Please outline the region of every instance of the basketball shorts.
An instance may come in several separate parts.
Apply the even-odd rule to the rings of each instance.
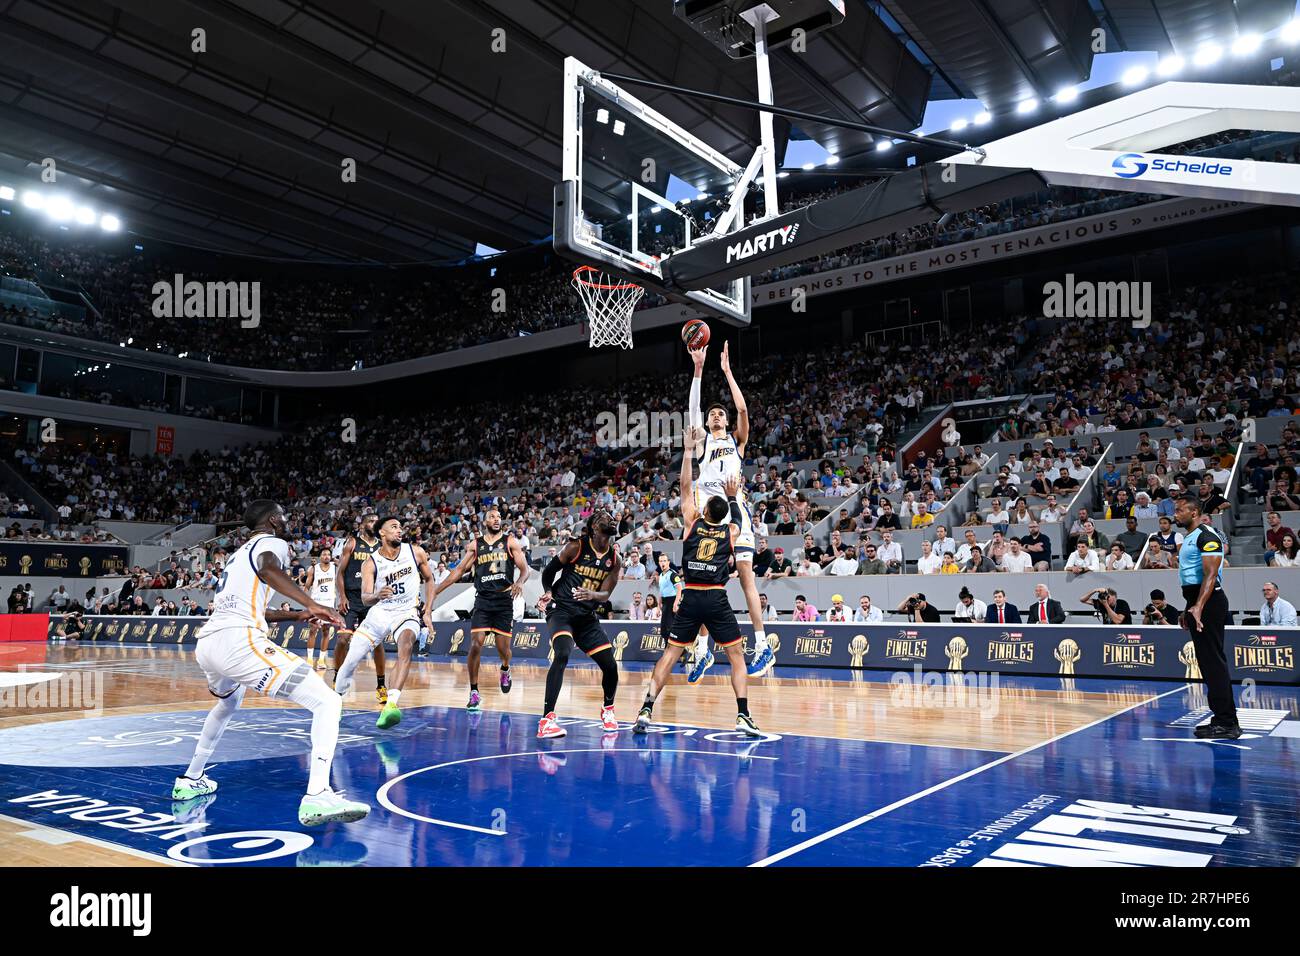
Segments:
[[[489,603],[477,598],[472,609],[470,625],[471,633],[485,631],[509,637],[513,632],[513,601]]]
[[[747,504],[742,495],[738,500],[742,518],[736,538],[734,550],[736,562],[752,561],[756,547],[756,537],[753,529],[752,518]],[[694,491],[696,508],[702,513],[705,504],[709,498],[716,495],[725,498],[725,490],[697,486]]]
[[[355,631],[354,638],[361,638],[367,641],[371,648],[381,646],[392,637],[396,637],[402,630],[409,630],[417,636],[422,626],[418,609],[414,607],[404,608],[386,608],[381,605],[370,607],[359,628]]]
[[[195,654],[197,662],[205,674],[209,690],[214,696],[225,698],[239,685],[271,697],[286,697],[312,671],[301,657],[278,646],[271,640],[268,632],[251,627],[228,627],[204,633],[198,638]]]
[[[554,607],[547,617],[547,622],[550,629],[552,644],[559,638],[567,637],[573,640],[574,644],[589,656],[613,646],[595,614],[588,612],[572,612],[562,608]]]
[[[348,598],[349,609],[344,618],[346,628],[355,632],[365,620],[370,608],[363,604],[359,593],[354,596],[349,593]]]
[[[672,622],[672,630],[664,636],[668,644],[679,647],[692,647],[703,626],[718,646],[725,647],[744,641],[724,588],[691,588],[687,587],[681,605]]]

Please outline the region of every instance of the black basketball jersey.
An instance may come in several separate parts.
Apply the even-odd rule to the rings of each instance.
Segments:
[[[489,544],[485,536],[476,537],[476,557],[474,571],[474,585],[477,598],[492,600],[509,599],[508,590],[514,581],[516,569],[508,548],[509,534],[503,529],[496,541]]]
[[[683,573],[686,587],[721,586],[726,584],[730,576],[733,550],[730,527],[726,522],[714,525],[698,517],[688,530],[683,542]]]
[[[354,548],[345,577],[345,592],[349,599],[349,603],[357,605],[361,602],[362,588],[362,574],[364,566],[370,555],[377,551],[380,545],[378,539],[372,544],[368,544],[358,535],[353,535]]]
[[[552,596],[557,606],[563,609],[594,612],[597,606],[595,602],[574,600],[573,593],[574,589],[601,590],[614,562],[612,541],[605,552],[598,552],[592,544],[589,536],[585,535],[580,538],[580,552],[573,563],[565,565],[552,590]]]

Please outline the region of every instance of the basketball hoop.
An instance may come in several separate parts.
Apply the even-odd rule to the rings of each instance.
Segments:
[[[616,345],[626,349],[632,349],[631,316],[646,291],[643,286],[600,271],[588,264],[577,268],[573,274],[573,284],[584,304],[590,325],[589,346],[593,348]]]

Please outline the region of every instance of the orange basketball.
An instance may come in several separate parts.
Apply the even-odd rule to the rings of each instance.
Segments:
[[[710,342],[710,329],[706,322],[700,319],[693,319],[684,324],[681,334],[682,339],[688,350],[694,350],[705,347]]]

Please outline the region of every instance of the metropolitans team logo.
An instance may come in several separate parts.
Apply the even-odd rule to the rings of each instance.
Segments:
[[[809,628],[794,639],[794,653],[795,657],[820,659],[832,657],[834,641],[827,629],[817,628]]]
[[[1245,641],[1235,640],[1233,647],[1233,664],[1239,670],[1262,674],[1285,673],[1293,673],[1295,669],[1294,654],[1294,647],[1289,639],[1275,634],[1250,634]]]
[[[919,632],[914,630],[900,629],[895,636],[886,640],[885,657],[892,660],[917,661],[925,661],[927,654],[927,640],[919,636]]]
[[[1122,632],[1115,635],[1113,639],[1103,644],[1103,666],[1129,670],[1156,666],[1156,650],[1154,642],[1140,634]]]
[[[1034,640],[1026,638],[1023,632],[1014,632],[1002,631],[998,638],[989,640],[988,645],[988,659],[990,663],[1009,664],[1032,664],[1034,660]]]

